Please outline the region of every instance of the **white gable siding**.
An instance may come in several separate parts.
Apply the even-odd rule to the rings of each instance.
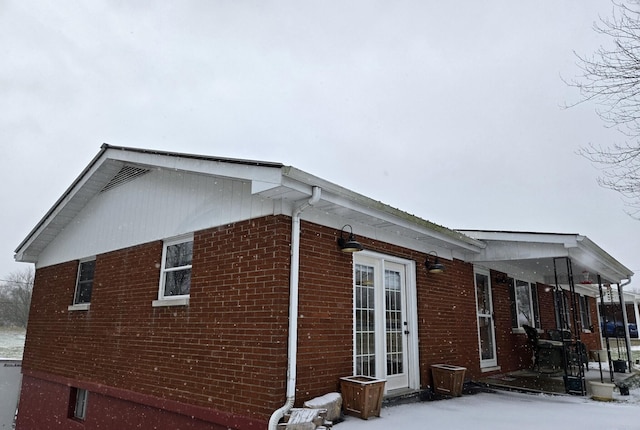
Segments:
[[[251,195],[251,182],[166,170],[155,170],[143,176],[105,192],[97,194],[79,214],[40,255],[37,266],[41,267],[85,257],[224,224],[274,213],[274,201]]]

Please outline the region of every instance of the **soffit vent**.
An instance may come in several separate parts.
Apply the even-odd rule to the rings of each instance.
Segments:
[[[100,192],[104,192],[133,180],[149,172],[149,170],[143,168],[132,166],[124,166],[109,182]]]

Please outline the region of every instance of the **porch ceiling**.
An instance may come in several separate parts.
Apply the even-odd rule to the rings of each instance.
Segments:
[[[465,234],[487,243],[487,247],[477,254],[468,256],[467,261],[506,273],[510,276],[555,286],[557,274],[559,284],[568,284],[568,271],[566,261],[562,257],[567,257],[571,262],[570,268],[576,287],[590,293],[597,292],[597,276],[600,275],[602,283],[618,284],[631,278],[633,272],[624,266],[586,237],[576,234],[559,234],[462,230]],[[583,273],[588,273],[591,284],[583,283]]]

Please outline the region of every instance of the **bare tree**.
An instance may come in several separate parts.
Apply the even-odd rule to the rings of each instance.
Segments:
[[[610,38],[613,43],[608,47],[601,46],[592,56],[577,55],[582,73],[579,77],[568,83],[580,90],[583,99],[576,104],[592,101],[600,105],[596,112],[605,123],[620,130],[624,142],[606,146],[590,144],[580,149],[579,153],[602,168],[602,175],[599,179],[599,185],[620,192],[631,209],[628,213],[637,218],[640,211],[640,9],[638,1],[626,3],[613,3],[613,13],[611,18],[601,18],[599,23],[594,26],[595,31]]]
[[[10,274],[0,285],[0,322],[14,326],[23,327],[27,326],[29,310],[30,306],[34,279],[34,271],[31,267],[24,270]]]

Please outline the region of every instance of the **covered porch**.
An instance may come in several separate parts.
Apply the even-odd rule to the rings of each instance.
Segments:
[[[566,384],[563,371],[552,373],[544,373],[528,369],[493,375],[481,379],[477,382],[489,388],[518,391],[522,392],[552,394],[556,395],[567,394]],[[591,397],[593,393],[592,382],[602,382],[614,384],[616,393],[620,393],[620,386],[624,387],[637,386],[640,382],[640,372],[636,367],[629,372],[621,373],[609,371],[609,367],[604,363],[601,374],[598,362],[589,362],[589,366],[584,372],[584,395]]]
[[[507,365],[493,372],[486,372],[480,380],[488,385],[499,386],[542,392],[590,395],[590,381],[618,382],[630,376],[633,365],[629,333],[624,340],[625,373],[617,374],[609,371],[612,345],[606,336],[603,340],[600,335],[601,306],[596,306],[613,286],[622,293],[624,286],[628,285],[633,273],[627,268],[585,236],[572,234],[463,230],[465,234],[488,244],[478,255],[470,255],[467,261],[495,272],[496,281],[500,280],[510,288],[511,327],[496,325],[496,342],[518,339],[527,339],[531,356],[530,360],[521,355],[517,367]],[[522,291],[530,293],[523,301],[531,301],[523,315],[520,307],[519,284],[524,285]],[[508,362],[514,350],[507,343],[498,362]],[[597,355],[603,357],[603,375],[601,378],[599,362],[589,361],[592,353],[605,350]],[[504,315],[507,303],[503,300],[495,309],[496,315]]]

